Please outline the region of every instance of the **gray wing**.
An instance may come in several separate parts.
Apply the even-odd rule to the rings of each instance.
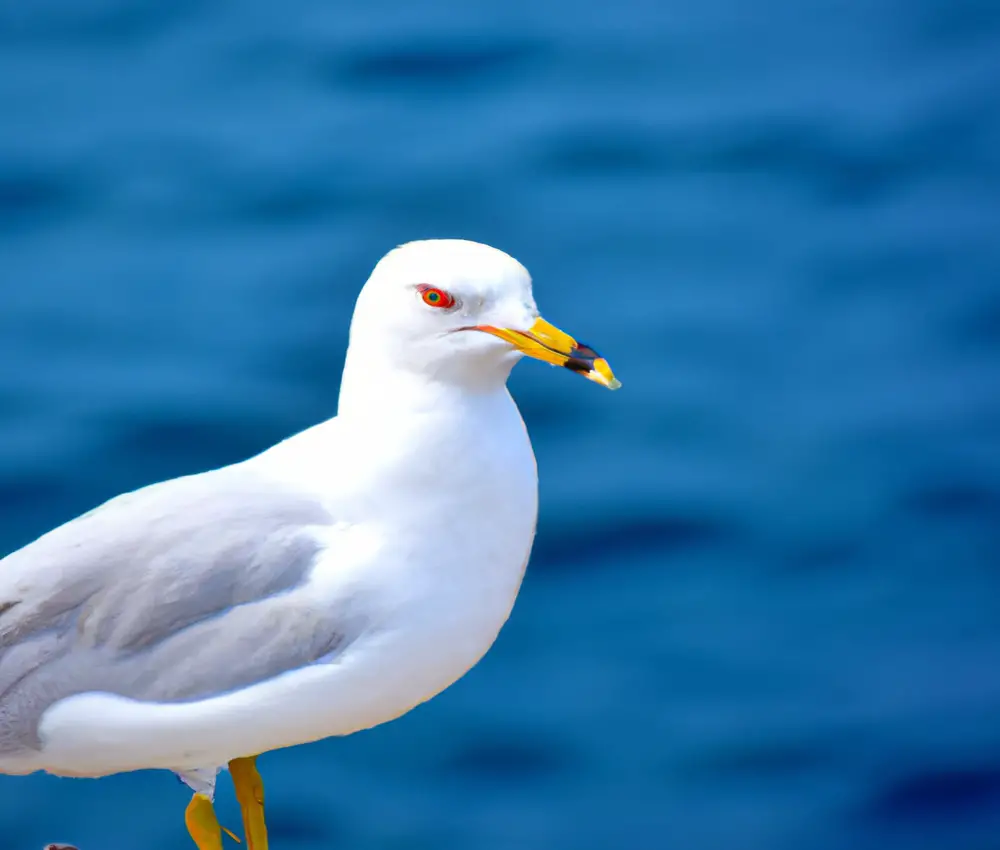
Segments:
[[[0,753],[38,746],[36,731],[41,714],[55,701],[80,692],[103,691],[137,699],[163,702],[193,700],[243,687],[330,656],[348,640],[348,624],[334,612],[316,609],[300,591],[320,550],[314,530],[333,521],[321,504],[296,492],[282,490],[243,467],[238,466],[158,484],[118,498],[53,531],[0,561]]]

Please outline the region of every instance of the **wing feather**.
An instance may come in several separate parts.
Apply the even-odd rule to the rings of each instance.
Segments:
[[[303,589],[322,546],[316,531],[334,520],[319,502],[237,466],[162,483],[119,497],[46,535],[0,561],[0,754],[38,745],[37,725],[42,713],[56,701],[78,693],[102,691],[140,700],[167,702],[194,700],[234,690],[334,655],[357,630],[346,612],[317,608]]]

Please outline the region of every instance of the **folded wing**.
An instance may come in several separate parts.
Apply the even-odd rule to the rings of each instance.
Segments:
[[[71,695],[99,690],[143,701],[177,702],[201,699],[237,689],[336,655],[358,630],[345,613],[314,604],[304,586],[323,547],[316,532],[333,525],[333,517],[311,497],[281,487],[244,467],[236,466],[155,485],[118,498],[53,531],[0,561],[0,754],[38,748],[37,725],[50,705]]]

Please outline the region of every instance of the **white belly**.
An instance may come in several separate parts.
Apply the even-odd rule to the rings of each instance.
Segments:
[[[497,599],[492,611],[479,609],[476,616],[420,617],[402,623],[398,629],[362,637],[334,662],[309,666],[238,691],[195,702],[176,704],[140,702],[102,693],[81,694],[56,703],[45,713],[39,730],[44,745],[40,752],[0,759],[0,772],[23,773],[42,770],[66,776],[97,776],[143,768],[182,769],[225,765],[230,759],[358,731],[392,720],[448,687],[472,667],[490,647],[513,604],[513,595]]]

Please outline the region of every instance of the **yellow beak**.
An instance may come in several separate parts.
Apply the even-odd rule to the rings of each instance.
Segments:
[[[492,334],[508,342],[527,356],[552,364],[561,366],[580,373],[586,378],[614,390],[622,385],[615,377],[606,360],[590,347],[581,343],[543,319],[539,317],[528,331],[522,331],[484,325],[476,326],[475,329]]]

